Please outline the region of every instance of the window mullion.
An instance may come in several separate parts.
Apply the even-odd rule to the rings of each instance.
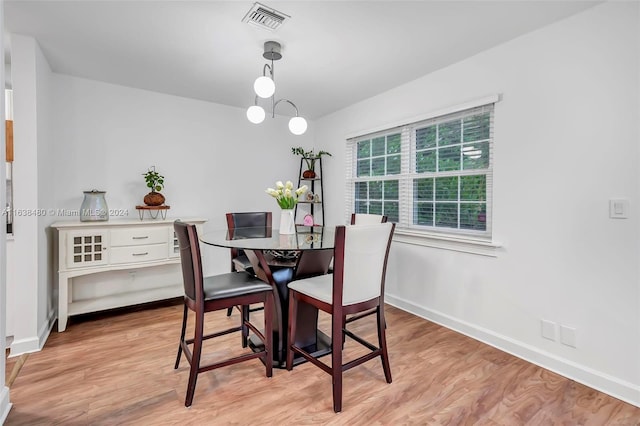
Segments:
[[[398,226],[405,227],[409,227],[413,222],[412,212],[413,210],[413,174],[415,167],[415,154],[414,150],[415,144],[415,136],[413,127],[407,126],[402,129],[401,136],[401,174],[399,178],[399,222]]]
[[[345,157],[345,208],[344,217],[345,223],[349,223],[350,221],[351,212],[355,211],[355,187],[357,163],[356,155],[354,155],[357,148],[357,144],[355,140],[351,140],[346,144]]]

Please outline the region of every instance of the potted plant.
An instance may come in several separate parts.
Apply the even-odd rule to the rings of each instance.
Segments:
[[[292,154],[296,155],[300,155],[304,159],[308,169],[303,172],[302,177],[310,179],[315,178],[316,175],[315,170],[315,164],[316,160],[320,158],[324,155],[332,156],[332,154],[326,151],[321,150],[316,153],[313,149],[306,151],[301,147],[292,147]]]
[[[152,190],[144,197],[144,203],[149,206],[158,206],[162,205],[165,201],[165,197],[159,192],[163,189],[164,185],[164,176],[160,175],[155,169],[155,166],[151,166],[147,172],[143,173],[147,187]]]

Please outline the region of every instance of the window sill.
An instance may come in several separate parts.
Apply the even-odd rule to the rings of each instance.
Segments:
[[[455,237],[404,229],[396,229],[394,233],[393,241],[403,243],[448,250],[491,257],[497,257],[502,248],[502,244],[498,242],[459,237]]]

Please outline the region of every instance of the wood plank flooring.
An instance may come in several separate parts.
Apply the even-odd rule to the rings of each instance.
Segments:
[[[199,375],[193,406],[185,409],[184,401],[189,365],[183,360],[178,370],[173,370],[183,306],[174,302],[136,309],[72,318],[66,332],[60,333],[53,331],[42,351],[29,356],[9,390],[13,404],[6,425],[200,425],[247,424],[284,425],[512,425],[640,425],[640,409],[457,333],[392,307],[387,307],[388,337],[393,384],[386,384],[380,361],[371,361],[344,373],[343,412],[336,414],[332,411],[331,377],[309,363],[298,366],[291,372],[275,369],[273,378],[266,378],[263,366],[257,359]],[[235,334],[213,341],[208,347],[215,357],[241,351],[239,335]],[[237,311],[229,318],[221,311],[208,315],[208,328],[223,328],[240,320]],[[349,325],[351,329],[372,339],[375,335],[374,317],[369,317]],[[348,338],[345,348],[347,356],[356,356],[362,349]],[[329,331],[328,317],[321,316],[321,329]],[[13,357],[7,361],[7,372],[12,370]]]

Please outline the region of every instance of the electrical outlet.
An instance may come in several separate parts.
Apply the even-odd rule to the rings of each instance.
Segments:
[[[624,219],[628,218],[629,204],[629,200],[625,199],[610,199],[609,202],[609,212],[610,218],[620,219]]]
[[[577,347],[576,330],[575,328],[570,327],[563,325],[560,326],[560,331],[561,343],[568,346],[575,348]]]
[[[545,320],[541,320],[541,333],[544,338],[554,341],[556,341],[557,328],[557,324],[551,321]]]

